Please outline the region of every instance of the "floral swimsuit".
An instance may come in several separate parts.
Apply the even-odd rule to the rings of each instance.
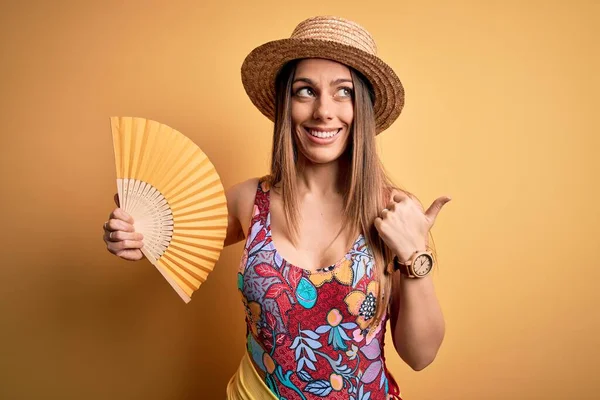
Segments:
[[[386,316],[375,330],[365,329],[375,314],[375,301],[378,291],[372,254],[366,245],[364,237],[360,234],[347,254],[337,263],[314,272],[303,269],[288,262],[279,254],[272,241],[270,227],[270,185],[268,177],[262,177],[257,188],[253,215],[238,274],[238,285],[246,311],[247,335],[247,349],[255,367],[275,396],[282,400],[302,399],[307,400],[323,399],[370,400],[401,399],[398,386],[385,367],[384,342]]]

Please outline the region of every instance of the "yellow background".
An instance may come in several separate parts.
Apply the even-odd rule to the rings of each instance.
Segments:
[[[376,37],[380,56],[394,68],[406,86],[406,106],[399,120],[378,138],[384,164],[396,181],[416,194],[426,206],[441,194],[454,197],[441,212],[433,231],[440,264],[434,280],[447,322],[447,335],[435,362],[421,373],[410,370],[394,352],[388,335],[387,360],[407,399],[599,399],[600,339],[598,311],[600,127],[598,121],[600,8],[597,1],[320,1],[236,2],[222,1],[56,1],[2,2],[0,14],[0,86],[2,210],[1,231],[4,250],[0,270],[0,399],[219,399],[244,350],[243,308],[236,290],[235,274],[243,244],[227,248],[207,282],[186,306],[151,264],[124,262],[106,252],[101,227],[113,207],[112,196],[116,189],[109,115],[136,115],[161,121],[188,135],[212,158],[226,186],[267,172],[272,124],[252,106],[241,85],[240,66],[247,53],[260,43],[288,36],[298,22],[312,15],[335,14],[359,21]]]

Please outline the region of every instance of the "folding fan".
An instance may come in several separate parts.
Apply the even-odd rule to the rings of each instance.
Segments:
[[[186,303],[190,301],[193,293],[205,281],[215,265],[223,248],[227,225],[227,204],[221,180],[213,165],[203,151],[188,138],[179,132],[163,124],[142,118],[126,117],[111,117],[111,124],[116,164],[118,196],[121,208],[133,217],[135,230],[144,235],[143,254],[159,271]]]

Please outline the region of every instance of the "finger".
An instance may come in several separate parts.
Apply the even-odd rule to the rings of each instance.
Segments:
[[[143,242],[141,241],[129,240],[122,240],[124,241],[115,242],[111,242],[111,243],[110,247],[116,250],[116,251],[130,249],[139,249],[143,247]]]
[[[382,218],[378,217],[376,217],[374,221],[374,224],[376,228],[380,233],[381,229],[383,222]]]
[[[379,213],[379,217],[382,219],[384,219],[388,214],[390,210],[389,210],[386,208],[385,208]]]
[[[394,211],[396,208],[398,204],[398,203],[394,202],[396,201],[391,201],[387,206],[386,208],[390,211]]]
[[[107,248],[109,252],[122,258],[129,260],[138,260],[143,258],[143,254],[139,248],[120,248],[119,243],[108,242]]]
[[[397,192],[393,197],[393,201],[397,203],[407,200],[409,197],[409,196],[402,192]]]
[[[126,250],[123,250],[115,252],[117,256],[128,261],[137,261],[143,258],[143,253],[138,249],[131,249]]]
[[[135,230],[134,226],[122,220],[118,219],[110,219],[106,225],[105,231],[115,231],[134,232]]]
[[[436,199],[427,210],[425,214],[431,222],[433,225],[433,223],[437,217],[437,216],[444,205],[451,200],[451,198],[446,196],[444,196]]]
[[[120,208],[117,208],[111,213],[110,218],[113,219],[119,219],[124,221],[130,224],[133,224],[134,222],[133,218],[127,213]]]
[[[106,241],[117,242],[126,240],[141,241],[143,240],[143,236],[140,232],[113,231],[107,231],[104,236]]]
[[[114,197],[114,201],[118,208],[119,206],[120,208],[120,203],[118,193],[115,193]]]

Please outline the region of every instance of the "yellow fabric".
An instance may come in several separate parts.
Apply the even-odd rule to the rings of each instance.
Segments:
[[[247,352],[246,352],[240,363],[238,369],[229,382],[227,386],[227,400],[265,400],[272,399],[277,400],[277,398],[267,386],[258,373],[251,361]]]

